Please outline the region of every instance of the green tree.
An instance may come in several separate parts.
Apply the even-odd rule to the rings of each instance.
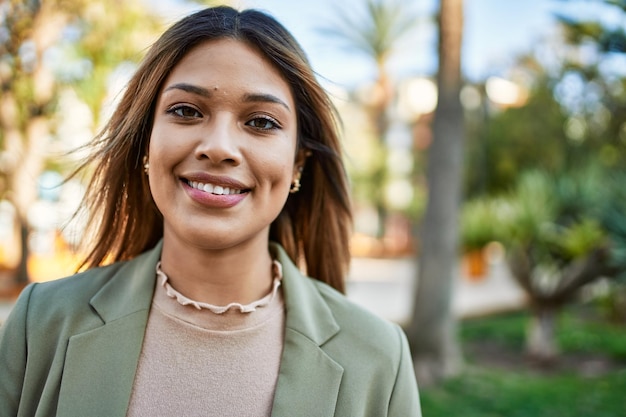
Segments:
[[[560,21],[565,27],[568,40],[574,44],[580,45],[588,41],[593,42],[601,52],[615,52],[622,53],[626,52],[626,30],[623,25],[613,25],[609,26],[598,20],[586,19],[577,19],[562,13],[556,14]],[[621,23],[625,23],[626,13],[626,0],[593,0],[599,4],[603,4],[607,12],[617,12],[621,14]],[[561,0],[570,3],[577,3],[582,4],[581,0]]]
[[[626,117],[626,80],[623,75],[623,69],[613,70],[617,55],[623,58],[626,48],[626,0],[596,0],[595,3],[620,23],[616,25],[599,19],[585,18],[572,18],[562,14],[558,15],[568,47],[568,54],[563,66],[562,83],[555,88],[555,93],[560,95],[569,113],[567,134],[578,142],[578,161],[584,161],[590,154],[598,158],[598,162],[606,169],[622,169],[626,164],[626,128],[623,121]],[[576,94],[566,93],[577,85]],[[575,4],[584,2],[570,1]]]
[[[469,131],[466,170],[466,190],[468,196],[502,193],[515,186],[519,172],[534,169],[546,170],[554,174],[569,172],[593,159],[605,170],[621,170],[626,164],[626,129],[623,122],[626,117],[626,80],[620,70],[615,70],[616,57],[623,54],[626,48],[623,24],[615,27],[601,21],[573,18],[562,14],[557,15],[561,30],[561,38],[552,40],[554,51],[549,69],[531,55],[521,56],[511,72],[521,74],[528,80],[529,100],[522,106],[494,110],[489,102],[483,107],[484,115],[482,123],[473,122]],[[625,1],[601,0],[593,2],[574,0],[563,0],[562,2],[586,6],[595,3],[626,24]]]
[[[77,91],[79,96],[91,109],[95,120],[95,127],[99,126],[101,113],[105,98],[109,92],[109,78],[114,70],[124,63],[134,64],[139,61],[147,47],[154,41],[161,30],[163,25],[159,16],[146,10],[146,5],[143,1],[135,0],[110,0],[108,1],[91,2],[74,26],[79,31],[80,37],[77,42],[69,45],[69,53],[73,54],[75,59],[88,63],[90,69],[87,74],[68,81],[72,82],[72,87]]]
[[[508,199],[506,214],[494,222],[503,232],[503,239],[508,248],[508,260],[513,276],[528,296],[533,319],[528,327],[526,346],[529,356],[548,363],[557,357],[558,349],[555,336],[556,316],[563,306],[573,301],[582,287],[602,277],[615,278],[626,271],[626,228],[626,195],[619,185],[626,179],[623,174],[617,177],[592,167],[557,176],[536,171],[530,172],[522,176],[517,187]]]
[[[27,264],[29,227],[27,217],[28,210],[37,197],[36,180],[43,167],[43,161],[48,138],[51,130],[50,115],[53,111],[57,92],[57,84],[51,71],[45,64],[45,53],[60,39],[63,29],[71,19],[68,8],[80,12],[84,6],[82,1],[57,2],[53,1],[35,2],[3,1],[0,28],[4,35],[0,40],[0,84],[2,88],[2,95],[0,101],[0,138],[2,146],[2,163],[0,167],[3,177],[2,196],[7,199],[15,206],[21,241],[22,257],[17,276],[18,282],[25,283],[28,279]]]
[[[497,225],[508,248],[508,260],[514,277],[528,296],[533,318],[528,328],[527,349],[531,357],[550,362],[559,352],[555,339],[555,318],[562,306],[575,300],[581,288],[601,277],[614,278],[626,271],[624,215],[626,200],[622,189],[625,178],[626,142],[624,119],[626,115],[626,86],[623,76],[608,65],[616,54],[625,52],[623,24],[616,29],[600,21],[577,20],[563,15],[559,18],[563,36],[559,45],[561,61],[547,70],[530,57],[522,57],[516,70],[524,70],[533,80],[528,102],[520,108],[511,108],[491,114],[486,123],[478,128],[468,167],[482,167],[482,176],[470,177],[468,191],[470,195],[485,193],[508,196],[503,223]],[[622,22],[626,22],[626,1],[597,1],[620,18]],[[490,162],[481,166],[479,160]]]
[[[438,99],[433,128],[433,142],[428,152],[427,180],[428,184],[428,201],[419,239],[420,243],[416,297],[414,303],[413,315],[408,334],[414,357],[415,368],[418,381],[425,385],[436,383],[445,377],[459,372],[461,365],[461,356],[456,334],[456,325],[450,306],[457,261],[459,241],[458,220],[461,193],[464,133],[463,110],[460,101],[460,91],[462,86],[461,67],[460,63],[463,25],[463,0],[441,0],[439,15],[439,67],[437,77]]]
[[[28,210],[37,198],[37,180],[46,162],[47,150],[54,135],[54,119],[59,91],[70,82],[81,82],[81,94],[97,116],[104,93],[108,74],[124,59],[139,59],[139,48],[131,35],[141,33],[139,29],[153,24],[154,18],[134,1],[47,0],[22,2],[4,0],[0,5],[0,83],[2,90],[0,101],[0,171],[1,175],[0,196],[10,201],[16,208],[18,227],[20,231],[21,259],[16,276],[17,283],[23,284],[28,281],[27,261],[29,252],[28,241],[30,229],[27,217]],[[90,70],[80,72],[74,77],[66,78],[67,74],[56,72],[49,56],[60,51],[71,59],[83,60]],[[72,39],[71,33],[78,33],[77,39]]]
[[[556,173],[564,170],[571,164],[570,155],[574,150],[575,146],[567,136],[563,128],[567,121],[567,114],[554,96],[554,86],[558,80],[547,75],[543,69],[532,71],[533,84],[530,88],[528,100],[523,106],[492,110],[487,96],[482,99],[488,102],[479,111],[487,114],[473,114],[474,119],[468,125],[467,150],[465,156],[465,193],[468,198],[486,194],[493,195],[506,192],[515,186],[520,172],[531,169],[541,169]],[[520,70],[529,64],[525,58],[516,70]]]

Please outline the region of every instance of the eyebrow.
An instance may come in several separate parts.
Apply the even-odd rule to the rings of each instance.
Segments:
[[[281,99],[271,94],[255,93],[244,94],[244,101],[247,102],[255,102],[253,103],[259,102],[261,103],[266,102],[278,104],[282,106],[289,111],[291,111],[290,107]]]
[[[165,91],[169,91],[174,89],[178,89],[187,92],[209,98],[213,95],[211,93],[208,89],[190,84],[184,83],[177,83],[166,88]]]
[[[272,94],[258,93],[246,93],[243,98],[243,102],[260,103],[273,103],[281,105],[286,109],[291,112],[291,110],[287,103]],[[175,89],[181,90],[190,93],[204,97],[209,98],[213,96],[212,92],[206,88],[186,83],[177,83],[166,88],[165,91],[169,91]]]

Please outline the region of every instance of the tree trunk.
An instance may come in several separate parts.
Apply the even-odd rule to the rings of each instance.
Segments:
[[[526,337],[526,352],[531,358],[545,364],[549,364],[555,360],[558,354],[558,350],[555,333],[555,325],[556,309],[545,307],[536,307],[533,312],[533,316],[528,325]]]
[[[386,58],[376,58],[377,64],[378,78],[376,82],[376,89],[379,97],[372,110],[372,118],[375,134],[379,142],[380,150],[379,161],[380,165],[373,174],[374,184],[377,190],[374,200],[375,208],[377,213],[378,219],[376,238],[382,241],[386,234],[386,226],[388,214],[385,191],[387,185],[388,171],[388,150],[387,135],[389,127],[389,117],[388,115],[389,107],[393,99],[393,87],[389,76],[386,69]]]
[[[514,247],[509,249],[507,259],[513,277],[525,292],[532,307],[532,316],[527,326],[526,337],[526,352],[529,357],[543,364],[548,365],[555,361],[559,354],[558,343],[555,336],[556,330],[555,318],[563,305],[571,302],[582,287],[600,277],[613,277],[619,272],[610,261],[607,247],[601,247],[592,251],[585,257],[574,260],[562,267],[558,276],[552,278],[559,281],[547,290],[533,279],[533,271],[540,267],[529,254],[529,248]]]
[[[411,325],[408,330],[418,381],[423,385],[435,384],[445,377],[456,374],[460,371],[462,360],[456,336],[456,323],[451,311],[451,300],[458,262],[458,219],[461,191],[464,129],[463,122],[463,113],[460,101],[461,77],[460,60],[463,18],[463,0],[441,0],[439,20],[439,48],[438,103],[435,114],[433,130],[433,142],[429,151],[427,174],[429,195],[420,238],[420,253],[418,267],[418,282]]]

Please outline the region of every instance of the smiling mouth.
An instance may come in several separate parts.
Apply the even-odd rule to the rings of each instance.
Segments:
[[[184,180],[190,187],[204,192],[209,193],[216,195],[232,195],[241,194],[247,192],[248,190],[211,184],[212,183],[204,183],[196,181],[192,181]]]

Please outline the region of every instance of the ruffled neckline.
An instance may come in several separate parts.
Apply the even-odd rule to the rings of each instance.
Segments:
[[[165,289],[167,296],[176,300],[181,306],[189,306],[199,310],[207,310],[216,314],[223,314],[230,310],[238,310],[242,313],[250,313],[267,306],[272,302],[277,295],[283,277],[282,270],[282,266],[277,260],[273,260],[272,264],[273,280],[272,290],[265,296],[257,300],[247,304],[242,304],[234,302],[224,306],[220,306],[193,300],[185,296],[176,290],[170,285],[168,276],[161,270],[161,262],[159,261],[156,266],[156,272],[160,285]]]

